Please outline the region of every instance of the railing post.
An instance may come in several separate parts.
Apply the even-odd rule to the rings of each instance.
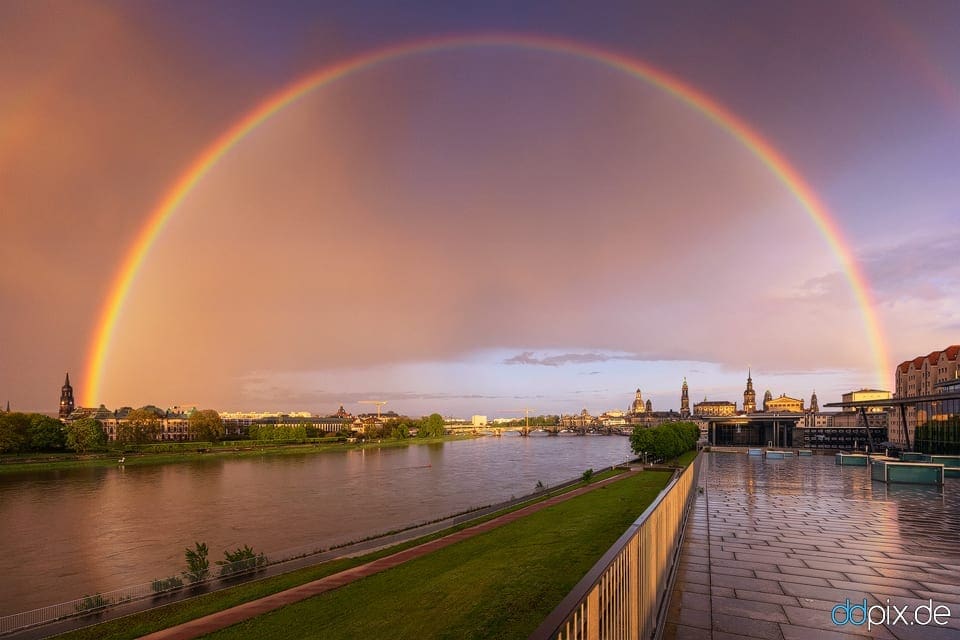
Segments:
[[[595,587],[587,596],[586,618],[587,626],[587,636],[586,640],[599,640],[599,589]]]

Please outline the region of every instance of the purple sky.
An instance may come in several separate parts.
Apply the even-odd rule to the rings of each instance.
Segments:
[[[195,404],[223,409],[360,410],[357,399],[389,399],[388,408],[404,413],[491,414],[527,405],[545,413],[626,408],[638,386],[658,409],[678,408],[680,383],[686,375],[694,398],[739,400],[749,364],[758,389],[829,402],[850,389],[880,384],[855,300],[827,243],[790,192],[744,147],[706,118],[655,87],[580,56],[500,47],[468,47],[391,61],[317,89],[258,128],[218,163],[182,204],[150,252],[119,320],[99,400],[109,406]],[[198,153],[242,115],[292,80],[354,55],[425,37],[495,31],[563,38],[649,62],[715,98],[762,134],[805,176],[833,214],[869,280],[892,363],[960,342],[957,247],[960,230],[960,7],[951,3],[605,3],[603,12],[588,2],[430,4],[359,2],[348,6],[121,2],[59,3],[15,1],[0,4],[0,392],[17,410],[55,409],[64,370],[70,372],[79,397],[93,331],[115,273],[151,210]]]

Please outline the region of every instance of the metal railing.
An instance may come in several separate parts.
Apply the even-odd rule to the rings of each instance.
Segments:
[[[653,502],[604,555],[534,632],[530,640],[610,640],[652,638],[663,615],[674,561],[678,553],[685,520],[693,501],[702,457],[698,455],[692,464],[676,474]]]
[[[184,573],[148,582],[85,596],[65,602],[28,611],[0,617],[0,635],[60,620],[76,617],[88,617],[96,619],[112,607],[147,598],[157,598],[159,603],[166,604],[168,596],[184,593],[194,594],[208,591],[216,583],[231,585],[244,578],[262,571],[269,563],[262,554],[257,557],[244,559],[231,563],[221,562],[210,567],[206,576],[194,582]]]

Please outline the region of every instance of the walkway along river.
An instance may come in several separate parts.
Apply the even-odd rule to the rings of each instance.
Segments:
[[[0,616],[180,573],[184,566],[183,549],[199,540],[209,544],[211,561],[222,558],[223,550],[248,545],[264,553],[312,545],[326,547],[533,492],[538,480],[549,486],[577,476],[587,468],[602,468],[629,458],[629,439],[622,437],[514,437],[507,436],[396,448],[357,450],[252,459],[213,459],[162,466],[34,472],[0,477],[0,576]]]

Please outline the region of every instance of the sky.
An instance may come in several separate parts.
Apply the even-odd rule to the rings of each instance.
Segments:
[[[221,410],[362,411],[361,399],[386,400],[399,414],[496,415],[531,407],[537,414],[626,409],[638,387],[656,410],[677,409],[684,376],[693,399],[741,401],[748,366],[758,390],[828,402],[862,387],[892,388],[893,364],[960,342],[960,261],[960,5],[949,2],[497,2],[471,3],[47,2],[8,0],[0,4],[0,396],[16,410],[54,411],[66,371],[82,404],[214,407]],[[96,381],[88,379],[105,308],[140,232],[186,171],[226,130],[291,83],[359,56],[430,39],[486,34],[500,37],[383,59],[310,90],[243,136],[186,193],[145,255],[115,318]],[[825,208],[866,286],[862,305],[840,259],[801,201],[756,153],[709,115],[649,81],[602,61],[616,57],[649,66],[712,100],[757,134],[800,175]],[[575,43],[593,57],[563,47],[518,46],[531,38]],[[870,341],[866,317],[878,324],[882,356]]]

